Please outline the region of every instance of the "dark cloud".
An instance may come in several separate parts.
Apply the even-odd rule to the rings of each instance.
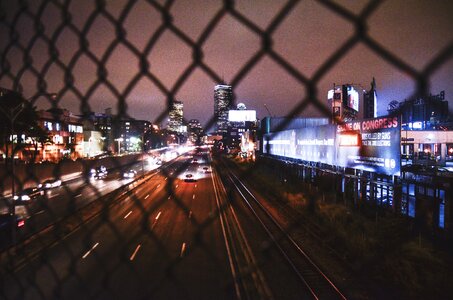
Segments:
[[[128,104],[128,114],[140,119],[155,120],[166,107],[168,93],[185,103],[185,115],[187,119],[198,118],[205,124],[213,114],[213,88],[216,81],[200,67],[196,67],[181,85],[176,84],[193,62],[192,48],[181,38],[181,34],[196,42],[200,38],[215,15],[222,10],[223,1],[174,1],[169,9],[176,32],[166,29],[159,33],[164,19],[161,12],[166,1],[159,1],[154,6],[145,1],[138,1],[131,7],[127,6],[128,1],[112,0],[106,1],[106,13],[96,13],[96,1],[30,1],[25,13],[21,13],[18,2],[0,1],[5,19],[0,26],[2,41],[0,45],[1,59],[0,86],[10,88],[20,84],[26,96],[33,95],[44,78],[48,91],[61,93],[60,105],[76,112],[81,108],[81,99],[87,98],[93,111],[102,111],[107,107],[117,108],[119,98],[125,98]],[[396,0],[383,2],[367,20],[368,34],[380,45],[418,72],[424,70],[453,40],[452,2],[448,0],[429,1]],[[303,77],[311,79],[328,59],[355,33],[354,23],[317,1],[299,1],[272,34],[273,50]],[[379,114],[384,114],[388,101],[405,99],[414,93],[416,84],[412,76],[384,59],[363,42],[358,42],[324,74],[317,83],[318,99],[325,105],[327,90],[335,83],[355,83],[367,88],[373,76],[378,85]],[[257,110],[259,118],[266,116],[265,102],[275,115],[285,115],[307,95],[306,86],[266,54],[234,86],[237,101]],[[203,61],[218,77],[230,82],[237,79],[244,66],[262,47],[261,36],[227,13],[216,25],[202,45]],[[256,0],[252,1],[236,1],[235,10],[262,31],[266,29],[285,5],[287,1]],[[453,60],[451,56],[436,69],[430,78],[430,91],[435,94],[445,89],[447,99],[453,99]],[[334,1],[348,12],[358,16],[367,5],[368,1]],[[122,19],[128,45],[118,41],[116,36],[118,28],[112,20]],[[137,77],[141,69],[137,52],[148,60],[150,76]],[[320,116],[320,112],[311,105],[300,114],[307,116]],[[106,82],[99,82],[99,62],[104,62],[103,66],[107,72]],[[87,52],[80,52],[81,39],[78,32],[86,32]],[[67,4],[71,17],[69,21],[62,12],[62,7]],[[49,105],[45,99],[40,99],[38,105],[44,107]],[[23,53],[28,53],[32,60],[28,61]],[[18,35],[18,43],[10,43]],[[69,73],[72,77],[67,86]],[[44,36],[39,33],[42,28]]]

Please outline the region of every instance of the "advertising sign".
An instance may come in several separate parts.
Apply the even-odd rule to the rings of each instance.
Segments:
[[[269,153],[275,155],[283,156],[308,161],[320,162],[328,164],[334,164],[335,160],[335,125],[325,125],[321,126],[282,131],[277,133],[273,136],[269,134],[265,136],[272,138],[269,142]],[[265,137],[264,142],[264,152],[266,153],[267,143]]]
[[[256,117],[256,111],[254,110],[229,110],[228,115],[228,121],[233,122],[242,122],[251,121],[253,122],[257,120]]]
[[[339,125],[337,125],[337,144],[338,148],[337,163],[340,166],[361,169],[387,175],[397,175],[400,171],[400,155],[401,125],[397,117],[384,117],[374,119],[360,120]],[[341,144],[341,140],[350,141],[349,145]],[[358,139],[353,138],[354,133],[359,134]],[[358,145],[352,145],[356,140]],[[346,136],[350,138],[342,138]]]
[[[264,135],[263,152],[275,155],[345,167],[360,169],[381,174],[396,175],[400,172],[400,153],[401,125],[397,117],[385,117],[351,122],[340,125],[328,125],[283,131],[273,134]]]

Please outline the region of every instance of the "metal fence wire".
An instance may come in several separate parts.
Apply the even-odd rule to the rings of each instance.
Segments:
[[[228,84],[235,87],[245,80],[263,59],[269,59],[279,66],[302,87],[307,91],[305,96],[294,100],[294,106],[288,114],[288,118],[299,116],[310,106],[314,106],[328,118],[331,113],[319,96],[324,94],[318,87],[321,80],[357,45],[363,45],[387,63],[412,79],[416,86],[415,95],[423,96],[429,94],[431,76],[453,57],[453,41],[443,48],[420,72],[370,36],[368,22],[384,1],[370,0],[357,15],[334,1],[318,0],[323,7],[350,23],[354,32],[316,70],[311,76],[305,75],[274,48],[274,34],[293,10],[304,1],[288,0],[275,15],[264,29],[238,10],[233,0],[220,1],[218,10],[212,14],[207,25],[196,40],[175,24],[171,10],[177,1],[127,0],[117,17],[107,9],[107,1],[92,1],[92,9],[79,12],[88,15],[83,25],[77,24],[71,12],[72,6],[79,5],[79,1],[61,0],[43,0],[31,5],[31,1],[19,0],[13,10],[8,0],[1,0],[0,5],[0,32],[2,32],[0,62],[0,86],[21,92],[30,88],[30,75],[36,84],[31,100],[35,106],[40,95],[56,92],[57,98],[46,97],[53,108],[64,108],[60,101],[69,95],[77,99],[81,114],[87,117],[92,111],[92,104],[99,89],[107,89],[111,94],[117,109],[117,118],[129,117],[127,99],[143,78],[149,80],[166,99],[166,107],[152,123],[160,123],[166,119],[178,92],[194,73],[200,71],[214,82],[223,83],[223,75],[216,72],[212,66],[208,65],[204,57],[204,47],[222,20],[229,17],[240,23],[257,37],[261,44],[239,69]],[[109,208],[111,204],[106,198],[129,197],[143,217],[139,225],[144,233],[155,242],[162,256],[167,258],[166,273],[162,274],[159,282],[172,281],[178,286],[175,274],[185,258],[170,259],[159,237],[151,229],[150,216],[159,211],[159,207],[170,198],[181,211],[189,213],[190,209],[175,193],[176,184],[170,179],[166,186],[168,197],[160,199],[147,208],[135,194],[124,187],[105,197],[88,178],[90,169],[96,165],[86,161],[84,165],[85,182],[100,199],[89,204],[91,209],[80,211],[70,204],[63,216],[51,210],[49,214],[54,221],[39,234],[29,238],[44,249],[38,261],[47,266],[49,275],[55,281],[53,298],[62,297],[60,287],[71,277],[83,282],[78,274],[75,261],[81,257],[64,244],[67,234],[76,228],[87,231],[87,239],[81,242],[87,246],[92,246],[94,239],[89,237],[96,232],[96,225],[107,223],[124,250],[124,254],[113,269],[103,268],[102,261],[98,256],[102,280],[99,284],[106,289],[111,288],[113,274],[123,268],[125,263],[139,277],[140,271],[130,264],[127,250],[138,236],[129,237],[125,242],[124,233],[120,232],[112,222]],[[163,35],[170,32],[191,51],[192,56],[169,89],[150,66],[149,55],[161,43]],[[129,40],[125,24],[132,10],[139,2],[148,4],[161,18],[159,26],[151,33],[146,34],[149,38],[142,50]],[[23,246],[3,252],[2,261],[8,261],[1,273],[2,286],[0,290],[1,297],[9,298],[7,282],[14,282],[20,286],[24,283],[18,276],[17,269],[24,264],[33,261],[33,251]],[[107,65],[119,47],[125,48],[137,58],[139,70],[120,90],[110,78]],[[92,49],[96,41],[88,39],[88,34],[100,17],[109,23],[116,30],[106,49],[101,55]],[[56,236],[62,240],[61,251],[70,260],[66,277],[58,277],[53,265],[47,264],[45,252]],[[212,225],[219,216],[219,211],[204,221],[195,219],[191,221],[198,229],[194,235],[194,246],[205,250],[207,259],[213,259],[217,256],[208,249],[200,237],[205,229]],[[87,58],[95,67],[95,79],[88,83],[84,91],[78,87],[79,76],[78,63],[82,57]],[[57,46],[59,38],[67,34],[74,36],[78,44],[69,60],[63,59]],[[36,298],[49,296],[40,292],[38,273],[29,275],[28,282],[14,298],[25,298],[31,289]],[[58,68],[62,75],[63,88],[57,91],[49,90],[46,80],[53,68]],[[53,32],[47,31],[42,18],[50,8],[59,22]],[[33,58],[33,52],[38,43],[45,45],[47,58],[39,66]],[[27,32],[31,39],[22,39],[23,32],[20,28],[25,21],[32,24],[33,32]],[[80,194],[82,187],[74,189],[62,187],[74,200]],[[13,173],[2,174],[2,191],[8,190],[7,181]],[[60,178],[65,170],[58,166],[53,175]],[[121,168],[120,164],[112,160],[109,168]],[[37,181],[31,168],[27,180]],[[214,115],[206,126],[207,130],[215,124]],[[48,203],[44,200],[40,204],[43,209],[48,209]],[[179,175],[186,168],[183,166],[174,172]],[[283,130],[289,123],[282,123],[278,129]],[[251,174],[247,172],[242,174],[243,179]],[[83,224],[93,218],[95,223]],[[99,294],[93,298],[106,296]],[[151,291],[149,297],[154,297]]]

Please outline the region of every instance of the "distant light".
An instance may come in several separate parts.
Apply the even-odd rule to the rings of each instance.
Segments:
[[[329,101],[331,99],[333,99],[334,91],[333,89],[332,89],[328,91],[328,97]]]

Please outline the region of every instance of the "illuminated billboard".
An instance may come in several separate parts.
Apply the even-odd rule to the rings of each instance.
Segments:
[[[400,171],[400,146],[401,130],[399,121],[397,117],[384,117],[365,120],[359,120],[339,125],[326,125],[314,127],[282,131],[277,133],[265,135],[263,143],[263,153],[308,161],[317,162],[351,168],[355,168],[387,175],[397,175]]]
[[[228,115],[228,121],[233,122],[244,122],[249,121],[254,122],[257,120],[256,117],[256,111],[254,110],[229,110]]]
[[[348,107],[353,109],[358,112],[359,110],[359,94],[352,86],[348,86],[346,87],[347,93],[347,105]]]
[[[321,126],[282,131],[274,134],[268,134],[265,136],[271,138],[268,145],[265,137],[263,150],[266,154],[269,147],[269,154],[299,159],[307,161],[321,162],[328,164],[335,164],[335,137],[336,129],[335,125],[323,125]]]
[[[337,144],[338,148],[337,165],[345,167],[355,168],[388,175],[397,175],[400,171],[400,155],[401,125],[397,117],[383,117],[371,119],[353,121],[341,125],[337,125]],[[360,134],[359,139],[359,144],[355,146],[351,145],[345,146],[340,143],[342,136],[350,136],[352,131]]]

